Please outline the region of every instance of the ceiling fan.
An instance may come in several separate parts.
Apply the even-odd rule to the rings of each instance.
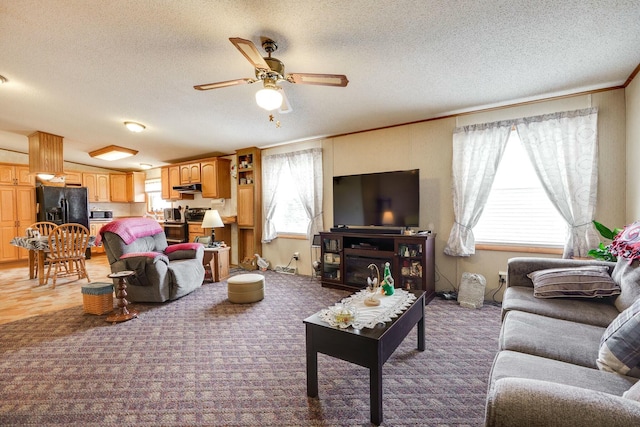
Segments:
[[[290,112],[292,108],[284,94],[284,90],[277,84],[285,80],[290,83],[345,87],[349,83],[346,75],[331,74],[291,73],[285,74],[283,62],[270,55],[278,49],[276,42],[270,39],[265,39],[262,43],[262,47],[268,53],[267,57],[262,56],[252,41],[240,38],[229,38],[232,43],[255,68],[255,78],[245,78],[193,86],[197,90],[208,90],[253,83],[263,81],[263,88],[256,93],[256,101],[259,106],[269,111],[279,108],[282,113]]]

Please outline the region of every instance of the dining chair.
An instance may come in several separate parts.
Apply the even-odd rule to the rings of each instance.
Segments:
[[[55,288],[57,278],[78,274],[78,280],[85,278],[90,282],[85,263],[85,256],[89,241],[89,230],[81,224],[70,223],[61,225],[56,227],[50,232],[48,241],[49,247],[48,267],[45,282],[46,284],[51,276],[51,271],[53,266],[53,277],[52,288]]]
[[[54,223],[46,221],[42,221],[31,224],[28,228],[33,230],[37,230],[42,237],[47,237],[50,233],[58,225]],[[35,278],[38,274],[38,261],[39,251],[34,251],[34,261],[32,266],[33,270],[31,276]],[[47,259],[45,256],[44,262],[47,263]]]

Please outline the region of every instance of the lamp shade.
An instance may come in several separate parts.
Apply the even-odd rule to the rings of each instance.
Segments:
[[[206,210],[205,215],[203,219],[201,227],[205,229],[214,228],[224,227],[224,224],[218,211],[209,209],[210,210]]]
[[[269,111],[279,108],[282,104],[283,100],[283,96],[276,88],[266,87],[255,93],[257,105],[266,110]]]

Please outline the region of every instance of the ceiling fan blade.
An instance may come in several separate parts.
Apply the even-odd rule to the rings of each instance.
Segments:
[[[256,80],[249,78],[243,78],[245,79],[240,79],[225,81],[194,86],[194,89],[203,91],[206,90],[221,88],[240,85],[245,84],[250,84],[255,82]]]
[[[253,66],[258,69],[270,70],[270,68],[254,44],[254,43],[249,40],[244,39],[240,38],[228,38],[234,45]]]
[[[293,111],[292,107],[286,95],[286,93],[283,88],[278,86],[278,90],[280,91],[283,96],[283,100],[281,105],[278,111],[282,114],[286,114],[291,112],[292,111]]]
[[[322,85],[329,86],[346,87],[348,83],[348,79],[345,75],[331,74],[322,74],[300,73],[291,73],[286,76],[286,80],[292,83],[303,84]]]

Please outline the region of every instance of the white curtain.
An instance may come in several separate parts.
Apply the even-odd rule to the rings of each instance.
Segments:
[[[306,150],[265,156],[262,161],[263,189],[263,210],[264,222],[262,242],[268,243],[277,237],[277,231],[273,221],[273,215],[276,210],[278,185],[282,169],[287,167],[293,178],[297,194],[309,221],[307,232],[307,238],[311,239],[313,235],[323,230],[322,211],[323,198],[322,187],[323,180],[322,167],[322,151],[319,147]]]
[[[323,230],[322,212],[323,196],[322,150],[318,148],[290,153],[288,157],[291,168],[291,172],[301,202],[309,220],[309,225],[307,231],[307,238],[310,239],[316,234]]]
[[[488,198],[497,168],[507,143],[513,122],[502,122],[468,126],[456,128],[453,135],[453,159],[452,163],[453,193],[453,202],[455,221],[450,233],[444,252],[449,255],[456,256],[469,256],[475,253],[475,242],[472,229],[477,223]]]
[[[569,231],[563,254],[563,258],[585,257],[590,249],[598,245],[599,238],[592,224],[594,218],[597,196],[597,108],[588,109],[524,118],[516,120],[516,129],[549,198],[569,225]]]
[[[262,185],[263,207],[263,218],[264,220],[262,242],[269,242],[277,237],[277,233],[276,228],[273,222],[273,216],[277,204],[276,200],[278,185],[280,181],[279,177],[282,169],[288,166],[288,160],[285,154],[274,154],[276,155],[264,156],[262,160]]]

